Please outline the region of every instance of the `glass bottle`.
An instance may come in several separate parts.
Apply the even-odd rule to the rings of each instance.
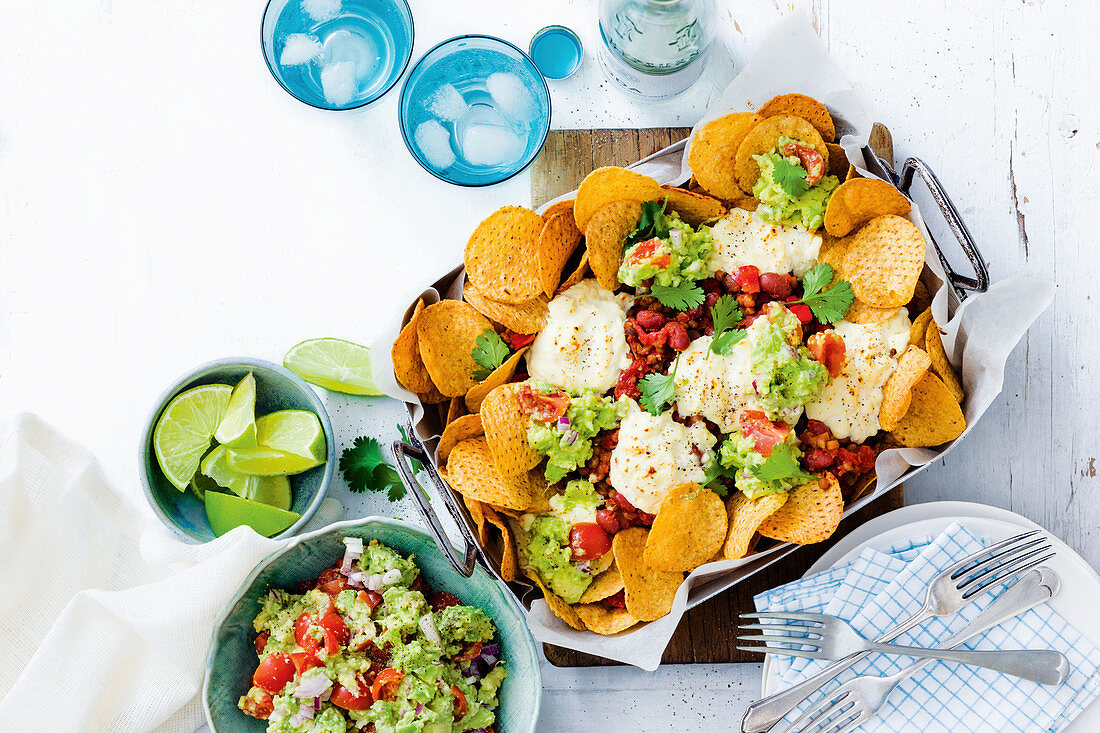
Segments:
[[[659,99],[673,96],[687,89],[702,73],[713,38],[714,0],[599,0],[599,22],[603,44],[600,50],[600,58],[609,76],[629,92],[642,98]]]

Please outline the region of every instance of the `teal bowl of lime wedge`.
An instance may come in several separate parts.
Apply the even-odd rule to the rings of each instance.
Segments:
[[[324,405],[310,385],[284,367],[255,358],[229,358],[202,365],[179,378],[158,400],[140,442],[141,478],[144,492],[155,514],[178,537],[193,544],[209,541],[244,524],[268,537],[283,538],[296,534],[317,510],[331,482],[336,464],[334,433]]]

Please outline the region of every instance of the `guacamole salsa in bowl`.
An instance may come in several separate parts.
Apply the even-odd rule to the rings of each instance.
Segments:
[[[350,731],[455,733],[490,729],[500,733],[535,731],[541,696],[541,679],[534,642],[515,600],[480,567],[468,580],[455,573],[427,533],[404,522],[379,517],[340,523],[298,539],[260,563],[217,622],[204,685],[204,705],[211,728],[216,731]]]

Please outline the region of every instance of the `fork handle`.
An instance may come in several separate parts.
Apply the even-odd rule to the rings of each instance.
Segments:
[[[1054,650],[1005,650],[985,651],[934,649],[888,644],[868,643],[869,651],[957,663],[988,669],[1042,684],[1055,685],[1065,680],[1063,672],[1068,666],[1068,661],[1062,653]]]
[[[789,688],[764,698],[749,705],[743,718],[741,727],[742,733],[762,733],[768,730],[815,692],[870,653],[870,651],[861,651],[839,660],[820,672]],[[935,615],[923,609],[904,622],[877,638],[876,642],[888,642],[898,637]]]

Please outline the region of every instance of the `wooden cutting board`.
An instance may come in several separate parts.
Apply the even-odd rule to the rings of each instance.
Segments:
[[[686,613],[664,653],[662,664],[757,662],[763,658],[759,654],[737,651],[736,630],[738,613],[754,610],[753,598],[756,594],[798,578],[839,539],[856,527],[875,517],[904,505],[902,487],[898,487],[842,522],[831,541],[800,548],[790,555],[744,580],[729,590]],[[656,129],[611,130],[607,129],[551,131],[542,152],[532,165],[531,180],[532,203],[535,207],[576,188],[584,177],[595,168],[608,165],[628,165],[688,136],[691,128],[660,128]],[[544,645],[545,656],[553,665],[564,667],[597,666],[619,664],[611,660],[551,645]],[[892,140],[886,127],[876,123],[871,136],[871,147],[883,158],[893,164]]]

